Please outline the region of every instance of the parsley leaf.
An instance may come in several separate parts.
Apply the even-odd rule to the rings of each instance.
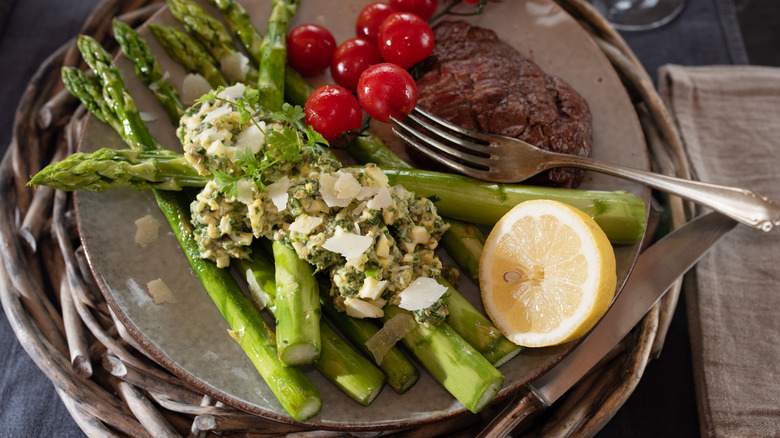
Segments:
[[[269,146],[277,150],[281,156],[282,159],[289,161],[293,161],[298,159],[300,155],[300,151],[303,146],[300,141],[297,130],[286,125],[282,130],[271,130],[266,133],[266,140]]]
[[[241,177],[234,177],[224,172],[218,171],[214,171],[214,180],[217,186],[219,191],[223,194],[228,197],[237,197],[237,184]]]
[[[288,103],[284,103],[281,111],[274,113],[272,117],[274,120],[281,121],[286,121],[293,125],[300,121],[304,119],[305,115],[303,108],[299,106],[293,106]]]

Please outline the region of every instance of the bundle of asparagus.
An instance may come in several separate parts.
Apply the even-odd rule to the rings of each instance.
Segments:
[[[319,304],[360,348],[379,328],[367,321],[358,322],[334,311],[327,294],[321,294],[316,283],[290,287],[301,279],[313,278],[310,267],[282,244],[274,244],[275,273],[271,274],[271,264],[256,257],[240,263],[256,277],[277,319],[277,336],[267,327],[229,274],[198,257],[182,193],[169,192],[187,187],[202,187],[209,179],[198,174],[180,154],[164,151],[143,125],[134,104],[108,54],[85,37],[79,47],[99,80],[73,69],[62,70],[68,88],[102,121],[109,124],[121,135],[131,150],[103,150],[90,154],[76,154],[41,171],[30,184],[47,184],[63,190],[83,189],[98,191],[122,187],[154,190],[157,199],[202,283],[233,329],[240,344],[291,416],[301,422],[318,413],[321,403],[318,394],[298,368],[284,365],[285,352],[276,345],[292,345],[286,326],[305,311],[316,315],[317,326],[304,329],[292,323],[291,336],[304,335],[303,348],[291,354],[286,365],[311,361],[327,376],[334,360],[351,370],[352,383],[336,382],[347,394],[366,405],[377,395],[387,374],[395,391],[404,392],[417,378],[416,370],[397,349],[386,355],[381,371],[334,336],[319,320]],[[523,199],[558,197],[591,209],[595,218],[617,242],[632,240],[644,230],[644,209],[641,200],[630,194],[549,189],[516,186],[489,186],[467,178],[414,170],[391,152],[377,136],[368,133],[349,143],[349,150],[358,161],[370,161],[399,170],[385,170],[394,184],[442,198],[443,215],[489,224],[496,218],[482,215],[467,217],[456,206],[482,198],[494,217]],[[475,413],[492,400],[504,380],[495,368],[521,350],[509,342],[453,288],[445,283],[450,314],[446,324],[427,327],[419,324],[403,338],[404,344],[458,400]],[[265,107],[278,110],[285,100],[302,105],[314,88],[294,71],[285,67],[284,40],[288,23],[298,6],[298,1],[275,1],[265,37],[250,23],[248,14],[233,0],[210,0],[215,4],[257,68],[258,86]],[[169,54],[188,70],[207,77],[214,87],[230,83],[218,70],[216,54],[236,49],[226,46],[225,31],[220,22],[186,0],[170,0],[171,10],[199,42],[174,29],[151,24],[150,29]],[[151,88],[172,119],[183,109],[174,88],[163,80],[153,55],[133,29],[115,22],[115,32],[125,54],[134,62],[138,75]],[[474,228],[456,221],[444,241],[452,255],[465,266],[479,259],[479,236],[471,238]],[[390,306],[385,318],[404,311]],[[480,197],[491,189],[502,196]],[[361,331],[352,330],[351,325],[361,326]],[[223,36],[205,38],[206,33]],[[262,346],[260,353],[252,345]],[[476,272],[466,268],[467,275]]]

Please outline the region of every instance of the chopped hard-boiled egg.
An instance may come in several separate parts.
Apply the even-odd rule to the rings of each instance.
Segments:
[[[385,280],[378,280],[372,277],[366,277],[361,288],[358,292],[358,297],[366,299],[375,300],[379,299],[389,283]]]
[[[357,318],[378,318],[383,316],[384,312],[381,308],[359,298],[346,298],[344,302],[347,315]]]
[[[304,234],[309,234],[321,224],[323,223],[323,219],[318,216],[313,216],[305,214],[302,214],[290,225],[289,230],[291,232],[296,232]]]

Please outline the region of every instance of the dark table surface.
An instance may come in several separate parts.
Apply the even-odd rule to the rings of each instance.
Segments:
[[[771,27],[780,21],[780,2],[773,0],[689,0],[680,17],[664,27],[647,31],[622,34],[653,78],[658,67],[668,63],[685,65],[748,64],[780,66],[780,33]],[[78,33],[79,28],[99,0],[0,0],[0,77],[3,91],[0,96],[0,153],[4,154],[11,137],[15,109],[29,79],[47,56]],[[692,378],[691,362],[684,303],[681,299],[660,357],[649,364],[636,390],[610,423],[599,433],[598,437],[695,437],[700,435]],[[30,359],[16,338],[4,314],[0,314],[0,436],[75,437],[83,435],[58,398],[51,383]]]

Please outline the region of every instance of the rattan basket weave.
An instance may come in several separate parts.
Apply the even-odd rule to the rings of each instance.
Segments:
[[[25,350],[54,385],[68,410],[87,436],[205,436],[212,433],[224,436],[342,436],[344,432],[311,430],[302,426],[277,423],[232,409],[195,390],[151,360],[115,320],[101,294],[97,291],[77,236],[69,195],[46,188],[34,190],[26,185],[27,178],[49,162],[73,151],[78,140],[85,110],[63,88],[60,79],[61,66],[82,66],[74,41],[60,48],[43,63],[28,87],[19,106],[12,141],[0,167],[2,278],[0,297],[9,321]],[[547,412],[535,420],[531,428],[521,432],[527,436],[578,437],[595,435],[626,401],[640,379],[648,361],[659,353],[679,295],[679,283],[658,303],[610,357]],[[624,41],[585,0],[555,0],[584,27],[613,64],[632,99],[642,124],[655,171],[690,178],[679,135],[649,77]],[[148,0],[106,0],[91,14],[80,33],[92,35],[108,49],[115,48],[110,33],[111,17],[120,16],[129,23],[140,24],[163,4]],[[421,436],[474,435],[511,400],[487,408],[479,415],[467,414],[412,430],[373,432],[368,435]],[[680,201],[664,200],[672,228],[686,221],[685,207]]]

